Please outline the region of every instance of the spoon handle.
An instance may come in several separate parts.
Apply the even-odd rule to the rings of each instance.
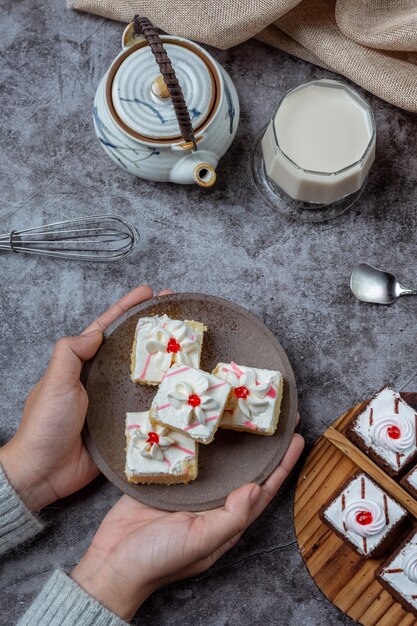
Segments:
[[[400,296],[407,295],[417,295],[417,289],[410,289],[405,287],[401,285],[399,285],[399,294]]]

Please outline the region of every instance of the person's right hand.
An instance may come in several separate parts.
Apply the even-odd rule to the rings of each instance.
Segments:
[[[275,495],[302,452],[305,442],[300,434],[294,434],[290,445],[282,461],[263,485],[247,484],[231,493],[223,507],[201,513],[179,512],[173,513],[146,506],[124,495],[105,517],[84,557],[72,572],[73,579],[90,594],[112,611],[127,620],[131,619],[145,599],[158,588],[174,581],[196,575],[210,567],[218,558],[235,545],[248,526],[259,516]]]
[[[153,297],[152,287],[144,285],[131,291],[101,315],[79,336],[62,338],[56,344],[47,371],[31,392],[26,401],[20,426],[15,436],[0,449],[0,462],[11,484],[30,510],[37,511],[58,499],[73,493],[90,482],[99,472],[83,443],[81,433],[88,405],[87,393],[80,380],[80,374],[84,362],[94,356],[101,344],[105,329],[130,308]],[[173,292],[165,290],[157,295],[163,295]]]

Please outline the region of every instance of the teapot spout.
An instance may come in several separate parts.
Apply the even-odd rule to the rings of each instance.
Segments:
[[[201,186],[207,188],[212,187],[216,181],[217,176],[215,170],[212,165],[203,162],[198,164],[194,167],[193,173],[193,177],[196,183]]]
[[[183,184],[191,184],[195,183],[202,187],[207,188],[212,187],[216,181],[216,173],[215,169],[218,162],[218,157],[210,151],[199,150],[196,152],[189,152],[179,160],[175,164],[171,170],[169,179],[173,182]]]

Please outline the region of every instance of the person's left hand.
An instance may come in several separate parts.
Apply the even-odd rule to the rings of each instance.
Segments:
[[[289,447],[280,464],[262,485],[246,484],[231,493],[222,507],[200,513],[163,511],[143,504],[125,495],[117,502],[104,519],[85,555],[70,575],[86,591],[112,611],[125,619],[130,620],[144,600],[159,587],[203,572],[235,545],[245,530],[261,513],[271,501],[303,451],[304,441],[301,435],[294,434]]]
[[[99,472],[82,442],[81,433],[88,405],[87,393],[80,380],[80,375],[83,363],[94,356],[102,342],[104,330],[131,307],[153,297],[153,290],[148,286],[140,286],[130,292],[97,319],[79,336],[60,339],[55,346],[47,371],[28,396],[19,428],[14,437],[0,449],[0,463],[12,485],[30,510],[36,511],[60,498],[67,496],[89,483]],[[171,293],[166,290],[159,295]]]

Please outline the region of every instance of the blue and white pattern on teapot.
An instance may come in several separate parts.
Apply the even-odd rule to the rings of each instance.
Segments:
[[[133,174],[150,180],[175,182],[184,184],[195,183],[208,187],[214,183],[217,164],[232,142],[236,132],[239,118],[239,102],[235,88],[230,78],[220,65],[202,48],[194,43],[180,37],[162,36],[163,42],[183,92],[194,130],[197,147],[196,151],[182,139],[171,99],[155,92],[153,85],[160,75],[158,66],[146,41],[135,43],[132,48],[123,50],[100,82],[95,98],[93,116],[96,133],[102,147],[116,163]]]

